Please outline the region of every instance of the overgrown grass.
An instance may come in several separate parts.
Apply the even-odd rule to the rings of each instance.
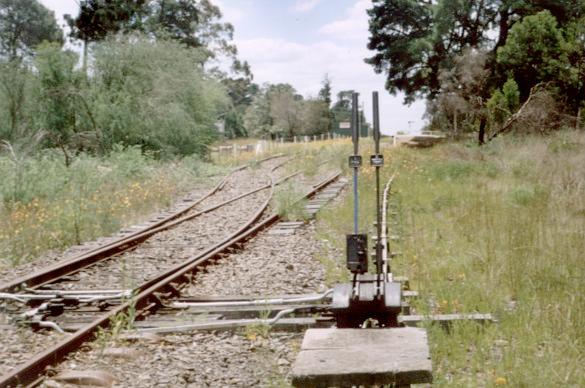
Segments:
[[[339,150],[347,146],[349,140],[326,140],[306,143],[286,143],[270,142],[264,150],[262,154],[258,154],[254,151],[249,152],[243,151],[235,153],[227,151],[213,153],[211,157],[214,163],[223,166],[235,166],[247,163],[259,158],[261,159],[277,154],[298,155],[297,162],[292,162],[287,165],[287,171],[297,171],[299,166],[309,175],[313,172],[316,172],[316,168],[320,164],[328,160],[338,162]],[[258,141],[241,141],[238,143],[252,144]],[[305,165],[308,158],[311,165]]]
[[[484,326],[471,322],[455,323],[449,332],[433,325],[428,325],[436,386],[496,386],[505,385],[518,387],[585,386],[585,373],[582,367],[585,360],[585,263],[582,256],[585,248],[585,133],[558,132],[548,137],[506,137],[481,148],[464,144],[445,144],[429,150],[391,149],[386,152],[385,180],[394,169],[399,172],[393,201],[398,210],[396,233],[401,234],[402,242],[395,249],[404,252],[403,256],[394,261],[395,274],[409,276],[412,286],[420,291],[421,298],[413,303],[417,313],[492,312],[499,322]],[[373,177],[365,167],[360,186],[363,210],[369,213],[362,218],[364,229],[373,219]],[[324,216],[327,227],[343,236],[351,226],[351,202],[349,197],[330,221]],[[343,241],[336,241],[336,245],[342,247]]]
[[[289,221],[305,221],[310,217],[305,210],[305,206],[307,201],[303,198],[303,194],[294,188],[292,184],[286,183],[276,188],[273,204],[278,215],[283,219]]]
[[[16,265],[29,260],[50,249],[62,249],[81,242],[109,234],[157,209],[168,205],[181,193],[202,181],[211,185],[209,175],[222,173],[223,169],[204,163],[194,157],[172,162],[161,162],[143,154],[136,147],[124,150],[118,148],[107,157],[101,158],[81,154],[69,168],[65,167],[59,154],[48,150],[33,158],[24,159],[18,169],[9,155],[0,155],[0,266]]]

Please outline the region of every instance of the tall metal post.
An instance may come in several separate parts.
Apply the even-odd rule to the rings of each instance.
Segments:
[[[359,221],[358,217],[359,211],[358,180],[358,171],[362,163],[362,158],[359,154],[359,135],[358,112],[358,93],[352,93],[352,118],[351,123],[353,147],[353,153],[349,158],[349,167],[353,169],[353,184],[354,206],[354,217],[353,234],[346,235],[347,243],[347,264],[348,268],[354,275],[354,286],[356,283],[358,273],[359,274],[367,273],[368,263],[367,234],[359,234]]]
[[[352,95],[352,137],[354,149],[354,156],[358,157],[359,153],[359,131],[358,108],[358,93],[353,92]],[[358,234],[359,225],[358,220],[358,209],[359,205],[358,190],[358,172],[359,166],[356,162],[353,166],[354,211],[354,234]]]
[[[381,277],[385,272],[383,268],[382,257],[382,246],[381,241],[382,227],[380,199],[380,169],[383,165],[383,155],[380,154],[380,136],[379,109],[379,99],[378,92],[373,92],[373,135],[375,147],[375,153],[371,157],[370,161],[371,165],[375,167],[376,183],[376,225],[377,239],[375,248],[376,256],[376,269],[378,290],[381,291],[380,286]]]

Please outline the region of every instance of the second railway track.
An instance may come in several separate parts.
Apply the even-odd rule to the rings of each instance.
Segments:
[[[227,202],[254,184],[258,187],[260,182],[249,177],[238,177],[250,171],[249,166],[243,166],[235,169],[224,177],[215,187],[198,199],[186,201],[184,205],[173,211],[165,212],[140,229],[131,231],[114,240],[85,251],[80,254],[32,272],[24,274],[16,278],[0,282],[0,292],[11,292],[20,290],[25,287],[37,287],[57,280],[96,263],[122,253],[131,249],[150,237],[213,210],[214,206],[220,207]],[[268,169],[281,167],[284,163],[282,154],[262,160],[258,163],[266,164]],[[234,182],[244,182],[239,191],[234,188]]]
[[[222,183],[223,198],[208,196],[196,207],[188,210],[196,214],[201,213],[201,209],[217,207],[213,211],[204,212],[194,219],[198,221],[189,227],[187,222],[174,224],[172,229],[148,238],[146,244],[125,248],[113,254],[124,258],[120,260],[106,260],[81,271],[71,271],[57,281],[37,283],[37,287],[28,288],[27,292],[36,292],[32,302],[28,300],[27,304],[44,308],[33,312],[46,318],[51,315],[60,315],[69,311],[78,311],[79,306],[94,306],[84,309],[95,312],[95,319],[65,339],[55,334],[48,335],[46,350],[30,359],[19,367],[9,368],[9,372],[0,379],[0,387],[33,383],[35,378],[42,373],[45,367],[59,361],[68,353],[92,338],[98,328],[107,328],[112,317],[130,308],[138,310],[138,316],[145,315],[161,306],[161,298],[177,293],[177,287],[190,281],[192,273],[208,261],[237,245],[277,220],[278,216],[268,211],[275,183],[282,182],[283,178],[299,178],[295,175],[277,176],[273,172],[283,165],[282,159],[269,161],[263,169],[271,172],[262,179],[245,179],[246,184],[239,188],[228,181]],[[52,326],[58,330],[59,319],[40,319],[41,326]],[[307,195],[312,194],[336,179],[337,175],[322,182]],[[294,186],[304,187],[311,186],[306,182],[298,179]],[[127,298],[131,289],[135,296],[130,302]],[[226,198],[239,198],[230,203]],[[261,167],[254,173],[260,176]],[[168,225],[177,221],[167,220]],[[238,216],[233,216],[236,211],[241,212]],[[140,237],[140,233],[135,233],[133,237]],[[190,215],[182,214],[183,219]]]

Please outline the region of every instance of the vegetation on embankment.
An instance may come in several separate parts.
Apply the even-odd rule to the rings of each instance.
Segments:
[[[503,385],[523,387],[559,386],[585,386],[585,374],[582,367],[585,358],[585,264],[582,259],[585,248],[585,133],[568,131],[557,133],[549,137],[506,137],[484,147],[478,147],[467,144],[446,144],[427,150],[392,148],[385,151],[387,165],[383,171],[384,183],[393,171],[399,171],[392,202],[398,210],[397,225],[390,233],[402,236],[401,242],[393,244],[392,250],[404,252],[393,264],[394,274],[409,276],[412,287],[420,292],[420,298],[412,303],[419,314],[490,312],[498,319],[498,323],[483,325],[473,322],[454,323],[449,332],[433,324],[428,325],[436,386],[488,386]],[[320,216],[321,228],[336,246],[343,250],[343,234],[350,231],[352,212],[351,195],[339,208],[325,211]],[[373,174],[371,168],[363,167],[360,187],[363,228],[371,228],[374,212]],[[344,266],[344,256],[340,255],[337,268]]]
[[[68,167],[63,163],[61,151],[53,149],[40,150],[23,147],[5,149],[5,153],[0,153],[0,270],[33,260],[49,250],[63,250],[73,245],[110,235],[124,227],[140,221],[144,217],[172,204],[182,194],[195,187],[210,187],[232,168],[246,164],[256,168],[260,159],[276,154],[297,155],[283,168],[288,175],[299,170],[310,176],[315,174],[319,165],[327,160],[332,161],[339,148],[334,140],[304,144],[285,144],[258,154],[254,152],[243,152],[236,154],[218,155],[211,161],[204,161],[195,156],[163,160],[150,153],[144,153],[138,146],[125,148],[117,146],[106,156],[95,156],[85,153],[78,154]]]
[[[225,168],[205,163],[195,157],[163,162],[141,152],[137,147],[125,149],[117,147],[106,157],[96,157],[85,154],[80,155],[66,168],[57,150],[45,150],[32,157],[7,154],[0,155],[0,267],[12,266],[32,259],[50,249],[61,249],[101,236],[106,236],[158,209],[170,205],[178,196],[198,183],[211,186],[214,180],[210,175],[224,173]]]

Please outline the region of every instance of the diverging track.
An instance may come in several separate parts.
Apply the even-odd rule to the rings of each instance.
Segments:
[[[91,322],[6,375],[0,379],[0,387],[33,383],[44,371],[46,367],[59,362],[69,353],[91,339],[99,328],[107,328],[115,316],[134,309],[138,318],[146,316],[162,306],[165,297],[178,294],[181,287],[190,283],[193,274],[203,266],[228,251],[238,247],[241,243],[278,220],[278,215],[267,214],[275,185],[286,179],[299,178],[294,175],[281,178],[275,176],[275,171],[282,165],[282,161],[273,160],[265,162],[268,166],[253,172],[257,179],[244,180],[250,184],[240,188],[226,180],[212,194],[223,192],[222,198],[209,195],[183,214],[149,230],[140,232],[111,245],[83,255],[82,260],[94,254],[100,264],[88,267],[68,268],[66,262],[61,276],[47,276],[36,282],[35,304],[48,303],[48,314],[58,314],[84,306],[85,311],[94,315]],[[337,173],[318,184],[306,194],[311,196],[338,178]],[[130,289],[136,297],[124,299],[119,296],[127,295]],[[15,281],[11,287],[1,289],[13,290],[19,282]],[[238,170],[232,174],[240,174],[245,170]],[[114,255],[118,260],[109,260]]]
[[[55,282],[64,277],[69,276],[79,271],[103,260],[108,259],[129,251],[152,236],[170,229],[228,204],[232,201],[246,197],[252,190],[245,190],[253,184],[256,189],[269,187],[271,180],[269,173],[263,175],[257,171],[252,171],[247,165],[234,170],[224,177],[218,184],[202,197],[191,204],[152,223],[143,229],[134,232],[119,239],[98,247],[66,261],[62,261],[38,271],[17,278],[0,285],[0,292],[6,293],[20,290],[24,288],[39,287],[49,283]],[[265,159],[260,162],[270,172],[277,169],[283,165],[282,154],[277,156]],[[239,193],[234,182],[243,182],[247,182],[245,186],[240,188]],[[246,175],[242,180],[242,175]]]

